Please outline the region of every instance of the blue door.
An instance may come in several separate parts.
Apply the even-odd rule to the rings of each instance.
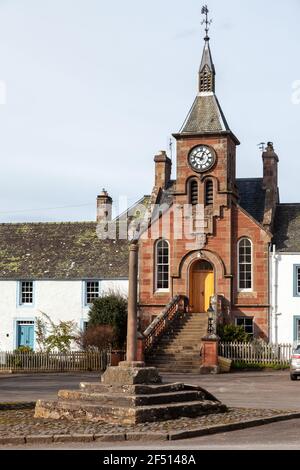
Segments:
[[[27,324],[19,322],[18,326],[17,347],[24,346],[25,346],[29,347],[33,349],[34,345],[34,326],[33,322]]]

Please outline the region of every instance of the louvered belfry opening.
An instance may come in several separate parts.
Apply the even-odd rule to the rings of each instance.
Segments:
[[[212,86],[212,75],[208,67],[204,67],[206,68],[200,73],[200,92],[207,92],[212,91],[213,87]]]
[[[208,66],[205,66],[203,70],[200,73],[200,78],[199,91],[202,92],[212,92],[214,89],[214,77],[212,72],[209,68]]]
[[[211,180],[207,180],[205,184],[205,206],[208,206],[213,204],[214,195],[213,192],[213,183]]]
[[[196,180],[192,180],[190,183],[190,204],[194,206],[198,204],[198,183]]]

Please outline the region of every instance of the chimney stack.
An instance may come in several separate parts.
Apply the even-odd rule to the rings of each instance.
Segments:
[[[110,222],[112,219],[112,199],[104,188],[101,193],[97,196],[97,223],[104,222]]]
[[[277,193],[278,181],[278,165],[279,159],[277,155],[274,150],[273,142],[268,142],[267,147],[262,155],[263,163],[263,189],[270,189]]]
[[[279,159],[277,155],[274,150],[273,142],[268,142],[267,147],[262,155],[263,163],[263,188],[265,191],[265,202],[263,224],[266,228],[272,231],[277,203],[279,202],[278,179],[278,165]]]
[[[155,167],[155,187],[157,188],[166,189],[170,181],[172,164],[171,160],[167,155],[165,151],[161,151],[154,157]]]

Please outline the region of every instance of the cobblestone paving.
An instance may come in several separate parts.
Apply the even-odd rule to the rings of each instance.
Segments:
[[[33,417],[34,413],[34,409],[0,410],[0,437],[35,435],[41,434],[45,435],[72,434],[105,434],[135,432],[148,432],[167,433],[172,431],[189,430],[196,428],[206,428],[215,425],[237,423],[252,419],[257,419],[273,417],[284,414],[287,415],[294,412],[287,410],[272,410],[237,408],[229,408],[228,412],[208,415],[194,418],[183,418],[168,421],[151,423],[146,423],[135,425],[116,425],[101,423],[90,423],[86,421],[74,422],[63,419],[59,420],[37,419]]]

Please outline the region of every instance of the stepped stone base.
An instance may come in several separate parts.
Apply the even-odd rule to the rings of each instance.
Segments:
[[[137,367],[137,363],[132,366],[124,363],[117,367],[109,367],[102,377],[101,383],[81,383],[79,390],[59,390],[58,395],[58,400],[52,401],[38,400],[35,409],[35,418],[43,418],[77,420],[86,420],[94,422],[103,422],[119,424],[133,424],[174,419],[182,417],[194,417],[206,414],[226,411],[226,407],[213,396],[200,387],[180,383],[166,384],[161,384],[161,379],[156,368],[152,367]]]
[[[160,383],[162,381],[157,369],[154,367],[144,367],[144,363],[130,363],[123,361],[116,367],[108,367],[104,373],[101,380],[105,384],[127,385],[140,384],[151,384]]]

